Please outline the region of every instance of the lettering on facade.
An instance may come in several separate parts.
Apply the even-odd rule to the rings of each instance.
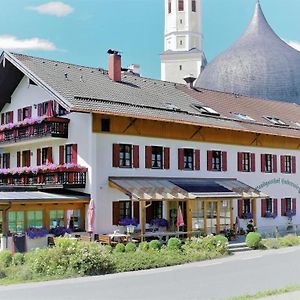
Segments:
[[[278,185],[276,184],[288,185],[293,188],[297,190],[300,195],[300,185],[297,184],[287,179],[281,178],[273,178],[273,179],[266,181],[265,181],[260,184],[256,186],[256,189],[261,190],[270,186],[271,185]]]

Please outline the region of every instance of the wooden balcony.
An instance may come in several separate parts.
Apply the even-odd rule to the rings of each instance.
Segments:
[[[87,170],[67,170],[62,171],[57,170],[51,171],[35,173],[9,174],[0,174],[0,186],[23,187],[29,186],[34,187],[32,186],[43,188],[56,188],[60,187],[65,188],[69,187],[72,188],[85,188],[86,182],[86,176]]]
[[[0,130],[0,144],[5,144],[12,143],[45,137],[68,138],[68,124],[70,120],[66,118],[51,117],[43,120],[41,122],[32,124],[19,124],[12,128],[5,128]]]

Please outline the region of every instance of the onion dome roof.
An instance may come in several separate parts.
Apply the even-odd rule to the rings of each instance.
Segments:
[[[212,62],[208,64],[195,83],[195,87],[261,98],[294,102],[300,104],[300,52],[291,47],[280,38],[273,30],[268,23],[261,9],[259,2],[257,2],[253,18],[245,31],[237,42],[230,48],[225,51],[215,58]]]

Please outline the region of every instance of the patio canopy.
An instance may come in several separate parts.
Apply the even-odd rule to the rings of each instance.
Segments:
[[[112,186],[117,188],[126,194],[133,200],[155,200],[159,201],[164,200],[180,200],[202,198],[264,198],[268,196],[256,189],[236,179],[188,178],[156,178],[134,177],[109,177],[109,181]]]
[[[65,202],[88,203],[89,203],[90,199],[90,195],[82,193],[78,193],[70,191],[69,193],[57,193],[37,191],[16,191],[18,192],[10,191],[0,191],[0,205],[11,203],[35,203],[58,202],[56,203]]]

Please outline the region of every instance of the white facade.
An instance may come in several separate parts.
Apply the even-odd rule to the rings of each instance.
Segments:
[[[203,38],[202,34],[201,13],[201,0],[184,0],[182,7],[179,0],[165,0],[165,21],[164,44],[164,53],[161,54],[161,79],[167,81],[182,83],[184,83],[183,78],[187,75],[192,74],[195,78],[199,75],[201,70],[206,64],[202,43]]]

